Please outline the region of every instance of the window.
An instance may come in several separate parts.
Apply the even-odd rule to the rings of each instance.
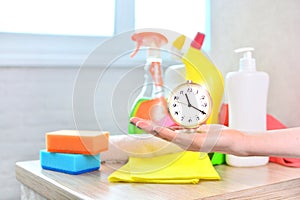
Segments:
[[[114,32],[114,11],[115,3],[114,1],[84,0],[7,0],[0,8],[0,32],[10,32],[21,33],[42,34],[67,35],[106,36],[112,36]]]
[[[79,66],[90,52],[100,43],[113,35],[138,28],[161,28],[173,30],[193,38],[197,31],[205,32],[207,34],[206,41],[209,41],[209,30],[206,22],[208,14],[207,12],[208,0],[188,0],[184,1],[176,0],[165,0],[163,1],[155,0],[52,0],[9,0],[1,2],[0,11],[0,66]]]
[[[191,38],[195,36],[198,31],[205,32],[205,28],[206,10],[205,1],[201,0],[184,0],[186,1],[178,0],[156,0],[146,1],[136,0],[135,9],[135,28],[146,28],[153,27],[167,29],[175,31],[183,34]]]

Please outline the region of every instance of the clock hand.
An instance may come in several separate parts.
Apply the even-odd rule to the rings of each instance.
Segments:
[[[184,103],[186,102],[176,101],[181,104],[187,105],[189,104]]]
[[[198,108],[191,105],[192,106],[188,106],[191,107],[197,110],[203,114],[205,115],[207,113],[199,109]]]
[[[185,93],[186,98],[188,103],[188,107],[191,107],[192,106],[190,102],[187,94]]]
[[[204,115],[207,113],[203,111],[192,105],[189,100],[188,95],[185,93],[186,98],[188,103],[188,107],[191,107],[197,110],[203,114]]]

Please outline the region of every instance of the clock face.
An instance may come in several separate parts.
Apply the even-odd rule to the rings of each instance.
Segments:
[[[168,101],[168,107],[170,115],[175,122],[179,125],[183,126],[185,128],[195,128],[201,124],[205,122],[211,113],[212,103],[211,97],[208,92],[205,88],[198,84],[188,82],[181,85],[174,89],[170,95]]]

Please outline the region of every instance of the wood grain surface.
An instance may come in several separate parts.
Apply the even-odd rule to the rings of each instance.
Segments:
[[[80,175],[70,175],[41,169],[39,161],[16,162],[16,178],[23,184],[36,192],[49,199],[145,199],[186,199],[184,200],[193,199],[300,199],[300,168],[291,168],[272,163],[265,166],[248,168],[236,168],[225,165],[220,165],[215,167],[223,180],[217,181],[202,181],[198,184],[152,184],[130,183],[110,183],[107,179],[110,173],[119,168],[123,164],[117,163],[106,163],[101,166],[100,170]]]

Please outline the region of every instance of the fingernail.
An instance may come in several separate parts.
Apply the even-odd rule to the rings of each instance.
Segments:
[[[136,126],[137,128],[142,130],[142,128],[138,126]]]
[[[159,126],[154,126],[153,129],[155,131],[158,133],[158,131],[159,131],[163,128]]]

